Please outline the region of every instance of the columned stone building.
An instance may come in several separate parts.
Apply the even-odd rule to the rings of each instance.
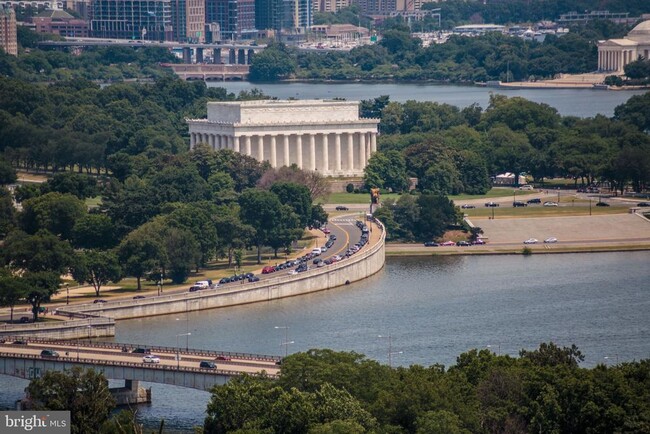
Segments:
[[[605,72],[623,73],[625,66],[641,57],[647,60],[650,54],[650,20],[639,24],[623,39],[612,39],[598,42],[598,70]]]
[[[191,149],[198,143],[208,144],[213,150],[230,149],[253,157],[259,161],[269,161],[272,167],[289,166],[295,163],[300,169],[316,171],[325,176],[361,176],[369,158],[377,149],[377,127],[379,119],[359,118],[359,102],[351,101],[316,100],[258,100],[241,102],[208,102],[208,119],[188,119]]]

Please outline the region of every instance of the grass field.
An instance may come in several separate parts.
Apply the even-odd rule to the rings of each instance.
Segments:
[[[370,194],[360,194],[339,192],[337,193],[331,193],[325,201],[328,204],[365,204],[370,202]],[[510,187],[506,187],[504,188],[493,188],[484,195],[470,195],[464,194],[447,196],[455,202],[465,200],[486,198],[484,199],[512,196],[514,190]],[[393,199],[397,200],[401,196],[400,194],[390,193],[390,194],[381,194],[381,200]]]

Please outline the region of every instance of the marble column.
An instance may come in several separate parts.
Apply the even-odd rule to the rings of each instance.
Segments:
[[[277,146],[276,139],[276,135],[271,135],[270,138],[270,142],[271,160],[270,158],[271,167],[276,168],[277,166],[277,155],[276,144]]]
[[[316,170],[316,161],[315,140],[315,134],[310,134],[309,137],[309,170],[314,171]]]
[[[363,169],[365,166],[367,161],[366,160],[366,146],[365,133],[359,133],[359,169]]]
[[[296,137],[296,147],[297,161],[297,165],[301,170],[303,167],[302,146],[302,136],[303,135],[299,134]]]
[[[190,149],[193,149],[195,144],[195,133],[190,133]]]
[[[376,152],[377,152],[377,133],[375,132],[371,132],[370,135],[370,153],[373,154]]]
[[[216,146],[218,150],[220,150],[224,148],[223,143],[223,138],[221,135],[217,135],[216,138]]]
[[[233,137],[233,149],[234,151],[239,153],[240,151],[240,137],[236,136],[237,137]]]
[[[257,143],[258,149],[257,147],[258,154],[258,158],[257,158],[259,162],[263,162],[264,160],[264,136],[260,135],[256,137],[258,137]]]
[[[341,134],[337,133],[335,136],[335,170],[337,174],[340,174],[341,170]]]
[[[347,169],[349,173],[353,172],[354,168],[354,162],[353,141],[353,137],[354,139],[353,133],[346,133],[347,135],[347,144],[348,158],[348,162]]]
[[[251,136],[247,136],[249,135],[245,136],[245,147],[244,152],[245,150],[245,155],[250,156],[251,156]]]
[[[285,134],[283,136],[283,154],[284,166],[290,167],[289,144],[289,135]]]
[[[329,173],[329,139],[328,134],[324,133],[326,134],[322,134],[322,174],[324,175],[328,173]]]

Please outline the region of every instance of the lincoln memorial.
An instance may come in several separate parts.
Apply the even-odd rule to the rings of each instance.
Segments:
[[[628,34],[624,39],[612,39],[598,42],[598,70],[605,72],[623,73],[625,66],[641,57],[647,60],[650,53],[650,20],[639,24],[632,30]]]
[[[316,171],[326,176],[361,176],[370,156],[376,151],[377,126],[380,119],[359,118],[359,101],[309,100],[257,100],[238,102],[207,102],[207,119],[187,119],[190,135],[190,150],[199,143],[205,143],[215,150],[228,149],[253,157],[259,161],[269,161],[272,167],[288,166],[295,164],[302,169]]]

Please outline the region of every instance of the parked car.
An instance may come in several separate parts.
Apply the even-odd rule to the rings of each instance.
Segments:
[[[260,278],[257,276],[253,276],[255,275],[248,277],[248,282],[253,283],[251,282],[256,282],[260,281]]]
[[[491,201],[486,203],[485,202],[485,207],[498,207],[500,206],[499,203],[496,203]]]
[[[146,297],[142,295],[138,295],[133,297],[134,300],[143,299]]]
[[[527,203],[520,201],[514,201],[513,203],[513,207],[527,207]]]
[[[464,204],[460,207],[463,209],[474,209],[475,207],[475,205],[468,204]]]
[[[96,299],[92,302],[96,304],[99,303],[106,303],[106,300],[100,299]]]
[[[274,267],[270,266],[265,266],[262,270],[262,274],[268,274],[272,273],[276,271]]]
[[[349,208],[345,206],[336,206],[335,210],[336,209],[338,211],[345,211],[349,210]]]
[[[19,320],[20,323],[29,323],[31,321],[29,317],[27,316],[22,316]]]
[[[465,241],[459,241],[455,244],[458,246],[466,247],[467,246],[471,246],[471,244],[469,242]]]
[[[557,207],[559,206],[558,203],[549,201],[545,202],[544,202],[543,206],[548,207]]]
[[[205,288],[198,286],[194,285],[189,288],[189,292],[194,292],[199,291]]]
[[[539,198],[535,198],[527,200],[527,204],[541,204],[541,199]]]
[[[636,205],[639,207],[650,207],[650,202],[640,202]]]
[[[519,190],[533,190],[533,186],[529,184],[525,184],[527,185],[523,185],[519,187]]]
[[[558,239],[554,237],[550,237],[546,239],[545,238],[544,243],[557,243],[558,241]]]
[[[473,243],[473,244],[478,245],[483,245],[487,243],[483,240],[483,239],[480,238],[476,239]]]
[[[538,240],[534,238],[530,238],[526,240],[525,239],[524,244],[534,244],[538,243]]]
[[[596,203],[596,206],[604,207],[608,207],[610,206],[609,203],[603,202],[601,201]]]
[[[216,369],[216,365],[214,362],[210,361],[201,361],[199,365],[200,368],[211,369]]]
[[[425,242],[424,245],[426,247],[434,247],[439,246],[439,243],[438,243],[431,241],[427,241],[429,242]]]
[[[457,244],[453,241],[448,241],[441,243],[440,246],[454,246]]]
[[[43,349],[41,352],[41,357],[46,358],[55,358],[59,357],[58,351],[57,353],[56,351],[49,349]]]
[[[160,358],[157,356],[152,354],[148,354],[143,357],[143,363],[153,363],[157,364],[160,363]]]
[[[330,234],[331,231],[326,227],[325,227],[321,229],[324,234]]]

